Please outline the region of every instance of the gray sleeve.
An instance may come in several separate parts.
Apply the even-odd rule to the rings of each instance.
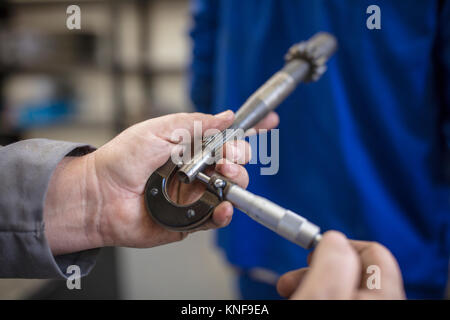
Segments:
[[[0,148],[0,278],[66,278],[66,270],[69,265],[79,265],[82,275],[86,275],[93,268],[99,248],[72,254],[62,255],[54,257],[51,252],[44,233],[43,209],[45,197],[50,179],[58,163],[67,155],[78,156],[94,151],[91,147],[82,144],[42,139],[33,139],[23,141]]]

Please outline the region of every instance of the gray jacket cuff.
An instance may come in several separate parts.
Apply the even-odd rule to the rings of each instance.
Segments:
[[[66,274],[69,265],[79,265],[82,275],[88,274],[95,264],[95,260],[99,249],[94,249],[81,252],[53,257],[46,239],[44,229],[43,212],[45,197],[50,179],[58,163],[66,156],[80,156],[95,150],[88,145],[42,139],[32,139],[23,141],[0,148],[0,277],[5,278],[65,278],[71,274]]]

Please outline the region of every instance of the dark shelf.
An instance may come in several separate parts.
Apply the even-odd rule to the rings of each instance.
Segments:
[[[105,73],[111,77],[113,86],[112,108],[113,120],[111,124],[116,132],[122,131],[127,125],[127,115],[124,94],[125,76],[132,75],[139,77],[144,86],[145,101],[151,101],[147,107],[142,110],[142,117],[146,118],[155,115],[153,91],[156,77],[167,76],[181,76],[186,72],[187,66],[161,66],[148,64],[145,57],[151,50],[149,40],[149,16],[152,9],[152,4],[157,0],[79,0],[75,2],[71,0],[25,0],[23,1],[5,1],[7,7],[13,11],[30,8],[34,9],[40,6],[66,6],[72,4],[85,5],[98,4],[105,5],[105,10],[109,15],[111,21],[117,21],[121,13],[121,6],[125,4],[133,4],[138,13],[137,22],[139,27],[138,31],[140,56],[135,66],[123,66],[120,55],[119,24],[111,24],[103,42],[108,53],[102,60],[98,60],[98,56],[92,55],[82,58],[73,56],[61,61],[52,58],[50,61],[38,60],[29,65],[18,61],[11,64],[0,64],[0,70],[3,70],[3,77],[4,81],[16,75],[48,75],[53,76],[78,75],[90,71]],[[187,0],[169,0],[173,2],[184,2]],[[68,52],[79,51],[84,51],[76,49]]]
[[[135,74],[147,76],[163,76],[161,75],[182,76],[186,69],[179,67],[152,67],[146,68],[114,66],[115,67],[107,66],[101,66],[94,64],[90,65],[64,66],[10,66],[6,67],[9,75],[18,74],[58,74],[71,73],[71,74],[88,70],[93,70],[103,72],[110,72],[124,74]],[[5,66],[0,66],[0,68],[5,68]]]
[[[29,0],[25,1],[8,1],[7,4],[17,6],[26,6],[47,5],[64,5],[79,4],[83,5],[88,4],[108,4],[113,1],[127,1],[125,0],[77,0],[75,4],[73,0],[57,0],[53,1],[49,0]]]
[[[111,4],[114,2],[130,2],[130,0],[78,0],[74,2],[73,0],[53,0],[55,1],[47,0],[27,0],[25,1],[9,1],[5,2],[9,5],[20,6],[25,6],[48,5],[70,5],[74,4],[83,5],[88,4],[86,5],[95,4],[95,5],[102,4]],[[153,0],[133,0],[139,2],[150,2]],[[170,1],[188,1],[186,0],[170,0]],[[164,0],[165,1],[169,1],[169,0]]]

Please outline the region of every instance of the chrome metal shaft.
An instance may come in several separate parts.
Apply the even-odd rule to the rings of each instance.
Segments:
[[[284,208],[265,198],[256,195],[230,182],[227,182],[228,186],[223,191],[224,200],[228,200],[236,207],[253,219],[286,239],[306,249],[314,248],[321,239],[320,228],[303,217],[291,211]],[[208,175],[200,172],[196,178],[206,184],[209,184],[211,179]]]

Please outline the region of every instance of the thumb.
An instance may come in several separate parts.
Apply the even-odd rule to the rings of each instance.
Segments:
[[[184,129],[187,133],[192,135],[194,132],[194,124],[199,123],[202,127],[202,133],[207,130],[213,128],[218,130],[222,130],[230,126],[234,119],[234,113],[230,110],[217,115],[211,115],[199,113],[178,113],[152,119],[136,124],[125,130],[98,150],[97,155],[98,161],[105,158],[103,165],[109,169],[113,166],[117,176],[122,175],[122,170],[116,170],[118,168],[129,168],[131,163],[133,166],[132,174],[128,173],[128,179],[135,181],[140,181],[139,177],[147,177],[166,162],[176,148],[180,147],[179,142],[172,139],[173,133],[176,129]]]
[[[309,270],[300,286],[291,298],[296,299],[353,299],[358,286],[360,277],[360,262],[356,252],[352,247],[350,243],[344,235],[335,231],[331,231],[324,234],[323,238],[314,252]]]
[[[135,143],[127,147],[133,149],[127,154],[138,154],[140,158],[147,159],[144,174],[150,174],[166,162],[169,157],[180,155],[191,142],[195,134],[202,135],[206,130],[213,129],[220,131],[229,127],[234,122],[234,113],[229,110],[216,115],[212,115],[200,113],[177,113],[151,119],[140,123],[124,131],[122,135],[127,138],[121,140],[132,139]],[[150,148],[143,148],[146,144]]]

